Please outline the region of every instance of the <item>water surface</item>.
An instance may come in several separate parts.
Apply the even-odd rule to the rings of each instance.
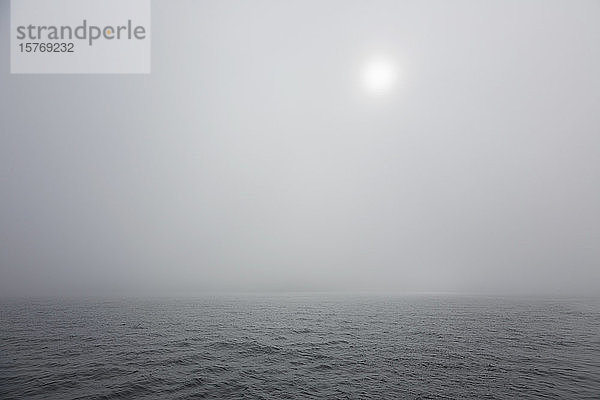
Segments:
[[[188,299],[120,300],[4,300],[0,307],[0,399],[174,399],[205,398],[250,399],[437,399],[498,399],[531,398],[600,399],[600,301],[596,299],[527,300],[436,296],[391,296],[283,295],[275,296],[222,296]]]

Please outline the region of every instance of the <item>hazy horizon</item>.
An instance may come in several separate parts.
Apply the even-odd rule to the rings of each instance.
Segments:
[[[600,1],[422,1],[152,2],[152,72],[148,75],[10,75],[9,1],[0,0],[0,205],[0,296],[180,294],[222,292],[337,292],[411,293],[422,292],[600,295],[600,63]]]

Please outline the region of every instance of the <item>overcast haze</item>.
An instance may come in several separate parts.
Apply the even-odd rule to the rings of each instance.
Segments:
[[[549,292],[599,294],[600,273],[600,1],[236,1],[153,1],[151,75],[9,75],[9,1],[1,0],[0,19],[0,292],[5,295],[118,293],[202,293],[208,291],[283,291],[287,290]],[[370,94],[361,83],[361,71],[375,56],[389,60],[399,76],[386,93]]]

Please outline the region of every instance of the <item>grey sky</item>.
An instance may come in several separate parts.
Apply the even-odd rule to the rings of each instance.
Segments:
[[[232,290],[517,291],[599,293],[600,268],[600,1],[197,1],[153,1],[152,75],[9,75],[9,1],[0,0],[0,294],[114,293],[170,293]],[[361,85],[361,68],[376,55],[391,59],[401,76],[390,92],[373,97]]]

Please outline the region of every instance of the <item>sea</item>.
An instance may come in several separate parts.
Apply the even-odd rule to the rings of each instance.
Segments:
[[[600,399],[600,300],[596,298],[501,298],[476,296],[430,295],[251,294],[247,295],[220,295],[182,298],[116,299],[99,298],[57,299],[3,299],[0,305],[0,399],[418,399]]]

